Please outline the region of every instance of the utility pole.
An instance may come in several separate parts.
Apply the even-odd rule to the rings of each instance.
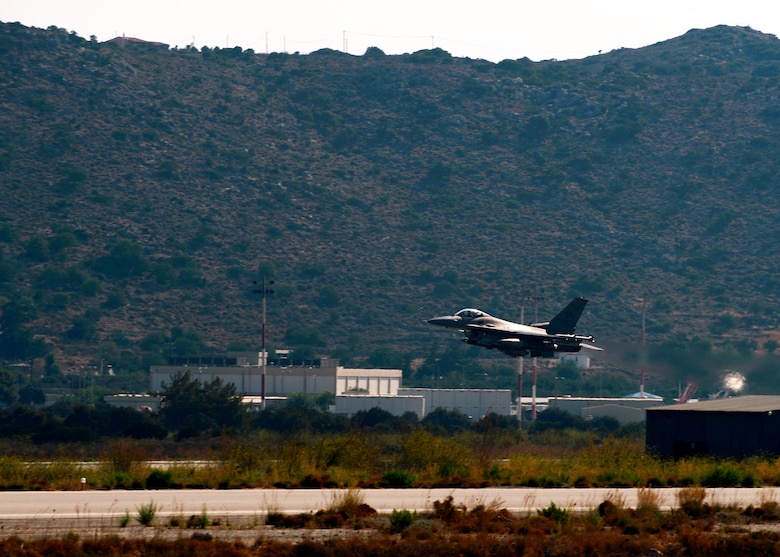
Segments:
[[[642,335],[641,340],[642,344],[641,353],[640,387],[640,398],[645,398],[645,369],[647,361],[646,332],[646,318],[647,300],[643,295],[641,299],[642,323]]]
[[[532,405],[531,420],[536,422],[537,414],[537,375],[538,371],[537,362],[537,357],[533,357],[532,391]],[[534,289],[534,322],[538,324],[538,307],[541,296],[537,288]]]
[[[254,293],[261,294],[262,298],[262,357],[261,395],[261,406],[262,410],[266,410],[266,363],[267,359],[266,348],[266,299],[268,294],[273,294],[273,290],[268,289],[267,286],[274,284],[274,281],[267,281],[265,275],[263,275],[262,284],[262,289],[254,289]],[[256,286],[258,281],[253,281]]]
[[[522,399],[523,377],[524,357],[519,355],[517,362],[517,386],[518,390],[517,407],[517,429],[522,430]],[[524,323],[524,300],[521,296],[521,313],[520,322]]]

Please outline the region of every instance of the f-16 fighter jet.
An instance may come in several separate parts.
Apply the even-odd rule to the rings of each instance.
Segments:
[[[525,356],[551,358],[562,352],[571,353],[578,352],[583,348],[598,350],[603,350],[592,344],[594,337],[575,334],[575,327],[588,301],[580,296],[571,302],[549,322],[537,323],[526,325],[497,318],[477,309],[467,308],[459,311],[453,315],[436,317],[428,320],[430,324],[459,330],[466,335],[462,340],[468,344],[498,350],[512,357],[521,357]]]

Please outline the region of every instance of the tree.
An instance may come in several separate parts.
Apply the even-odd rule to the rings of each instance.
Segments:
[[[45,403],[46,399],[44,391],[39,386],[35,386],[31,384],[28,384],[19,389],[19,403],[26,405],[40,405]]]
[[[569,360],[564,360],[552,369],[554,370],[555,377],[571,380],[576,380],[580,379],[581,375],[580,369],[577,366],[576,362]]]
[[[16,378],[15,374],[7,370],[0,368],[0,405],[7,406],[13,404],[18,399],[16,384]]]
[[[144,254],[142,246],[133,243],[126,240],[123,240],[110,247],[109,253],[100,257],[93,261],[93,268],[98,272],[110,277],[121,278],[140,276],[148,270],[150,264]]]
[[[393,431],[396,418],[389,412],[383,409],[377,407],[373,407],[369,409],[356,412],[352,419],[352,424],[357,427],[362,428],[376,428],[388,431]]]
[[[177,326],[172,328],[170,334],[170,340],[172,344],[172,350],[175,355],[182,356],[186,356],[200,353],[205,348],[205,344],[200,334],[196,331],[190,329],[186,329]]]
[[[374,350],[369,356],[366,364],[371,367],[378,368],[403,369],[406,367],[409,362],[409,358],[407,355],[388,347],[381,347]]]
[[[426,415],[422,422],[423,427],[427,430],[436,433],[454,433],[460,431],[469,429],[471,425],[471,421],[470,417],[464,414],[459,409],[451,410],[440,407]]]
[[[0,309],[0,356],[12,360],[26,359],[44,355],[47,351],[45,343],[38,339],[34,339],[32,333],[24,326],[37,317],[36,309],[31,299],[22,297],[7,302]]]
[[[548,134],[551,126],[548,118],[541,114],[537,114],[530,117],[527,121],[523,129],[523,132],[526,137],[534,141],[538,141]]]
[[[161,413],[165,427],[170,431],[176,431],[180,434],[195,435],[208,430],[216,432],[224,428],[237,428],[242,425],[247,410],[236,393],[236,387],[233,383],[224,384],[220,378],[216,378],[211,382],[204,383],[192,378],[190,371],[176,373],[170,385],[162,383],[162,406]]]
[[[324,346],[326,343],[325,337],[316,329],[312,328],[308,328],[298,325],[294,325],[287,330],[285,334],[285,342],[289,345],[298,347],[299,346]],[[297,349],[295,353],[299,353]]]
[[[26,249],[26,255],[36,262],[43,262],[48,261],[51,257],[50,250],[46,238],[34,237],[28,242]]]
[[[68,339],[76,341],[88,341],[93,339],[96,333],[96,321],[85,315],[73,317],[72,326],[65,334]]]
[[[324,308],[329,308],[336,307],[339,303],[339,296],[337,291],[332,285],[328,285],[321,288],[316,302],[319,307]]]

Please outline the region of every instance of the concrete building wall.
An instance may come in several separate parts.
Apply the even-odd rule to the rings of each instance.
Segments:
[[[425,397],[421,396],[377,396],[357,394],[355,395],[336,395],[335,414],[341,414],[354,415],[356,412],[373,408],[379,408],[388,412],[395,416],[401,416],[407,412],[414,412],[421,420],[425,415]]]
[[[587,420],[592,418],[609,417],[616,419],[622,425],[638,422],[643,422],[645,419],[645,409],[613,404],[606,404],[608,405],[592,406],[586,407],[581,409],[581,417]]]
[[[511,415],[511,390],[465,389],[437,389],[415,388],[399,388],[398,395],[416,395],[425,397],[426,413],[440,407],[450,410],[457,410],[470,417],[473,421],[477,421],[490,412],[500,415]]]
[[[319,366],[266,366],[266,395],[283,395],[301,392],[311,395],[316,395],[329,391],[337,394],[341,394],[362,389],[368,394],[379,395],[396,395],[401,384],[402,370],[392,369],[349,369],[330,363]],[[249,395],[262,395],[262,367],[252,366],[211,367],[207,366],[152,366],[150,373],[150,388],[152,393],[159,393],[163,388],[163,383],[170,384],[177,373],[190,372],[192,378],[204,383],[211,383],[218,377],[225,383],[234,384],[238,393]]]
[[[548,408],[552,409],[556,408],[570,413],[576,415],[583,415],[583,410],[590,407],[610,405],[642,409],[663,405],[662,399],[642,398],[617,398],[595,397],[549,397]]]
[[[335,394],[341,394],[360,391],[364,391],[370,394],[381,395],[397,395],[401,385],[402,375],[402,370],[374,369],[358,369],[340,368],[337,376]]]

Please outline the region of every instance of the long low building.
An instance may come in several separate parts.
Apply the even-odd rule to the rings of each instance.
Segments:
[[[360,411],[364,411],[376,408],[387,411],[394,416],[401,416],[408,412],[412,412],[416,414],[419,420],[425,417],[425,397],[421,396],[417,396],[399,395],[391,396],[356,394],[348,395],[337,395],[335,399],[335,406],[334,413],[351,416]]]
[[[548,398],[548,408],[556,408],[587,419],[602,417],[610,417],[616,419],[622,424],[645,421],[645,413],[648,408],[663,406],[663,399],[654,395],[642,397],[632,395],[625,397],[573,397],[569,396],[553,397]]]
[[[678,458],[695,455],[711,455],[721,457],[741,457],[758,454],[780,455],[780,396],[752,395],[651,408],[647,408],[646,447],[662,456]]]
[[[507,389],[442,389],[420,388],[399,388],[398,394],[404,396],[422,396],[425,400],[425,412],[429,413],[437,408],[444,408],[450,410],[457,410],[464,414],[474,421],[478,421],[490,413],[507,416],[511,414],[512,400],[511,390]]]
[[[330,392],[337,394],[354,393],[391,396],[398,394],[402,378],[402,369],[358,369],[341,367],[338,360],[325,358],[296,360],[284,357],[267,360],[265,368],[265,390],[267,396],[285,395],[295,393],[314,395]],[[248,395],[262,395],[263,378],[262,353],[248,352],[229,352],[225,356],[172,359],[167,366],[150,366],[150,388],[152,393],[159,393],[177,374],[189,371],[192,378],[208,384],[218,378],[223,382],[235,385],[238,393]]]
[[[135,394],[126,393],[122,394],[108,395],[103,397],[104,402],[114,407],[121,408],[127,408],[144,411],[158,411],[160,408],[160,397],[155,395],[147,394]]]

